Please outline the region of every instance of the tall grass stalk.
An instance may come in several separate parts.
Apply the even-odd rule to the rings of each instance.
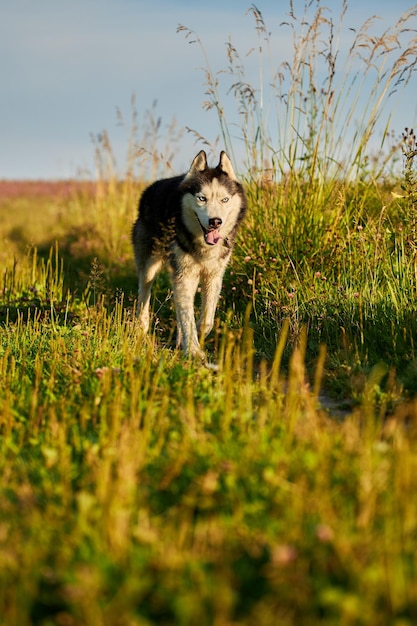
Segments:
[[[369,167],[370,151],[381,151],[387,139],[389,127],[388,102],[408,84],[416,65],[417,39],[411,26],[417,14],[416,8],[410,8],[389,28],[376,35],[373,30],[375,18],[368,19],[357,29],[348,28],[348,1],[344,0],[333,11],[321,3],[305,2],[300,14],[292,1],[280,27],[289,30],[292,36],[293,57],[285,59],[281,47],[269,30],[260,10],[254,5],[248,10],[255,22],[256,40],[252,48],[241,54],[231,40],[226,45],[228,66],[226,71],[213,72],[201,38],[186,26],[180,25],[177,31],[185,33],[186,39],[200,47],[205,63],[204,71],[207,100],[203,104],[205,109],[215,109],[225,147],[234,155],[232,144],[242,143],[245,155],[244,171],[256,178],[260,176],[266,179],[290,176],[293,183],[327,181],[331,178],[351,178],[361,176]],[[258,78],[254,78],[245,65],[244,56],[256,52],[258,56]],[[232,93],[235,100],[234,112],[226,100],[226,92]],[[230,77],[229,86],[220,87],[220,75]],[[377,175],[384,163],[383,159],[373,166]],[[377,129],[381,134],[380,140],[375,137]]]
[[[156,100],[144,115],[139,123],[136,97],[132,95],[130,106],[130,120],[126,121],[122,111],[118,108],[116,112],[119,125],[126,131],[127,143],[125,163],[117,163],[109,133],[105,130],[92,138],[95,149],[96,178],[94,212],[91,216],[91,227],[100,240],[98,247],[104,247],[105,253],[124,261],[130,251],[130,235],[126,236],[126,224],[131,224],[136,216],[138,196],[146,181],[153,180],[159,175],[164,175],[171,170],[176,147],[183,133],[173,118],[165,130],[161,118],[158,114]]]

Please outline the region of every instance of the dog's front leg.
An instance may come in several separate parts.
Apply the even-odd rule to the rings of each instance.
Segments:
[[[173,288],[176,313],[178,328],[178,338],[181,342],[182,347],[187,355],[200,357],[204,360],[204,353],[200,347],[194,312],[194,302],[199,280],[199,274],[191,271],[180,275],[177,275],[173,281]]]
[[[216,309],[222,286],[222,283],[225,266],[222,268],[216,268],[216,271],[208,273],[202,276],[202,300],[201,315],[197,325],[199,337],[203,338],[209,334],[213,327]]]

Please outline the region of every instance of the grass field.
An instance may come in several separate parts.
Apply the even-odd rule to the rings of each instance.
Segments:
[[[326,167],[316,134],[328,135],[330,129],[320,126],[302,145],[313,150],[296,166],[276,153],[267,176],[256,167],[265,158],[247,135],[248,156],[256,155],[244,174],[250,209],[225,279],[215,328],[205,345],[211,359],[220,365],[217,373],[188,361],[172,347],[174,310],[166,275],[158,278],[153,298],[153,332],[144,338],[134,323],[136,281],[129,234],[145,179],[132,174],[99,176],[94,183],[0,183],[1,286],[0,299],[0,623],[9,626],[185,626],[414,625],[417,620],[417,262],[416,140],[412,129],[405,130],[390,155],[403,163],[397,176],[355,154],[336,175]],[[263,17],[255,13],[259,32]]]

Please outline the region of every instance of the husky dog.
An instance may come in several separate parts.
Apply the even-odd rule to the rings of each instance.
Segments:
[[[183,175],[156,181],[144,191],[139,204],[139,214],[132,231],[132,240],[139,279],[138,304],[138,319],[143,331],[148,332],[150,316],[149,311],[151,288],[156,275],[166,261],[168,265],[172,283],[177,322],[177,346],[181,345],[187,355],[206,360],[200,342],[212,329],[224,273],[230,258],[238,228],[247,210],[247,203],[243,188],[236,178],[230,159],[223,150],[220,154],[219,164],[214,168],[208,167],[206,153],[202,150],[195,157],[188,172]],[[201,317],[196,325],[194,311],[194,299],[200,281],[202,297]]]

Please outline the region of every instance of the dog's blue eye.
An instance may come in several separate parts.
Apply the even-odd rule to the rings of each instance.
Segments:
[[[197,195],[196,197],[198,201],[202,202],[206,202],[206,197],[203,195]]]
[[[229,199],[228,197],[224,197],[221,201],[224,203],[226,203],[230,200]]]

